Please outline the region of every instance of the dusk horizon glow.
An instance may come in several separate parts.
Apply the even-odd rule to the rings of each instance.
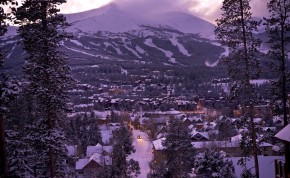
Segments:
[[[141,14],[146,14],[154,12],[165,11],[163,10],[170,11],[183,11],[191,14],[215,24],[215,20],[220,17],[221,13],[220,9],[222,5],[223,0],[159,0],[156,4],[156,0],[84,0],[80,1],[74,0],[70,0],[64,4],[60,6],[61,10],[61,13],[66,13],[64,14],[81,12],[102,7],[111,3],[115,3],[123,10],[127,12],[135,13],[140,15]],[[265,0],[255,0],[251,1],[253,14],[254,16],[263,17],[266,12],[266,4]]]

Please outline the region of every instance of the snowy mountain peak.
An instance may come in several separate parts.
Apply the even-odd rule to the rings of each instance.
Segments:
[[[70,14],[66,15],[67,17],[68,22],[73,24],[71,28],[69,29],[73,32],[78,31],[88,32],[107,31],[116,33],[119,32],[125,32],[139,27],[139,24],[144,23],[144,20],[139,18],[135,16],[133,17],[125,12],[119,9],[117,5],[113,4],[109,4],[109,5],[99,8],[88,11],[83,12],[74,14]]]
[[[68,21],[74,25],[69,29],[73,32],[80,31],[86,32],[90,32],[107,31],[116,33],[121,32],[125,32],[142,28],[141,25],[158,26],[168,26],[185,33],[200,33],[204,37],[209,37],[213,36],[214,25],[206,21],[187,13],[183,12],[166,12],[155,14],[151,14],[144,17],[141,17],[136,14],[132,14],[121,9],[115,4],[112,3],[103,7],[79,13],[71,14],[66,15]]]
[[[68,22],[71,23],[72,23],[89,18],[102,15],[113,13],[118,13],[120,10],[116,4],[112,3],[110,4],[109,4],[100,8],[98,8],[82,12],[75,13],[69,14],[65,14],[66,17]]]

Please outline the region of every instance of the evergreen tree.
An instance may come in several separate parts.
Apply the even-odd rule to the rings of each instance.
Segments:
[[[250,0],[223,0],[222,11],[223,11],[221,19],[217,19],[217,26],[215,30],[216,38],[220,41],[221,45],[229,49],[230,53],[228,56],[223,56],[223,61],[227,66],[229,75],[232,81],[232,86],[231,90],[232,98],[240,102],[245,111],[243,118],[246,128],[251,132],[249,132],[252,144],[250,145],[252,152],[248,155],[243,155],[246,156],[254,155],[255,164],[255,171],[257,178],[259,175],[258,150],[256,140],[256,130],[253,118],[253,109],[256,96],[250,81],[259,77],[260,69],[259,61],[256,56],[258,50],[257,49],[260,45],[260,41],[254,38],[253,33],[257,28],[259,22],[252,20],[252,15],[250,11]]]
[[[127,161],[126,158],[130,154],[135,152],[134,146],[131,144],[133,143],[132,134],[129,130],[124,127],[120,127],[120,128],[115,130],[114,133],[114,139],[112,155],[112,168],[111,177],[115,178],[124,177],[131,177],[134,173],[136,177],[139,173],[140,175],[140,169],[139,164],[136,160],[131,159]]]
[[[157,164],[153,161],[149,163],[150,169],[151,170],[150,173],[147,174],[147,178],[166,178],[167,176],[166,164],[163,162],[162,162],[159,164]]]
[[[33,168],[33,163],[32,165],[31,161],[33,158],[33,152],[30,145],[29,141],[24,133],[17,126],[14,126],[14,128],[9,130],[6,130],[7,139],[8,167],[8,173],[9,177],[35,177],[34,171]]]
[[[288,55],[288,51],[290,40],[290,36],[289,32],[290,28],[290,18],[289,20],[290,12],[290,1],[286,0],[270,0],[267,5],[270,15],[270,17],[266,19],[266,31],[269,37],[270,49],[268,53],[269,57],[273,60],[271,68],[273,74],[278,80],[273,81],[272,86],[271,94],[275,103],[282,101],[282,107],[279,109],[277,114],[282,114],[284,119],[284,126],[287,126],[289,122],[289,119],[287,115],[288,111],[287,104],[287,93],[289,90],[289,77],[289,72],[287,69]],[[290,149],[289,144],[285,141],[285,155],[286,167],[290,167]]]
[[[193,172],[192,171],[195,153],[195,149],[191,143],[191,133],[188,127],[184,126],[181,121],[182,120],[176,119],[171,119],[169,125],[168,132],[166,133],[165,140],[162,144],[166,149],[165,148],[166,160],[166,166],[168,170],[167,175],[168,176],[174,178],[180,178],[189,177],[189,173]]]
[[[35,171],[37,175],[41,175],[45,177],[63,177],[69,174],[69,168],[66,162],[66,149],[64,145],[66,141],[63,130],[65,114],[67,110],[67,91],[73,82],[69,74],[70,70],[67,65],[68,61],[65,55],[59,48],[62,41],[71,36],[63,30],[68,26],[63,15],[58,14],[59,10],[56,6],[66,2],[66,0],[52,0],[48,1],[38,0],[24,0],[20,7],[15,11],[16,21],[20,26],[18,31],[22,39],[24,47],[27,53],[26,63],[23,68],[26,77],[29,83],[28,90],[32,97],[34,118],[28,131],[28,135],[34,149],[34,154],[37,158],[33,159],[35,166]]]
[[[78,137],[83,148],[86,150],[87,146],[92,145],[97,145],[98,143],[102,144],[102,138],[98,123],[97,124],[97,119],[90,117],[87,116],[87,114],[80,120],[79,125],[79,130]]]
[[[6,121],[6,116],[9,111],[8,110],[8,105],[11,100],[19,93],[18,84],[14,82],[16,81],[11,81],[6,74],[2,73],[3,74],[0,74],[0,120],[0,176],[6,177],[8,172],[8,159],[7,152],[8,148],[6,142],[7,138],[5,138],[5,133],[7,130],[5,124],[7,120]]]
[[[33,161],[34,157],[33,155],[34,153],[31,146],[29,137],[27,135],[27,129],[29,124],[30,124],[33,117],[31,110],[29,96],[25,91],[21,90],[21,92],[16,99],[9,103],[8,107],[9,111],[6,116],[6,127],[5,127],[7,139],[8,167],[8,173],[9,177],[35,177],[33,167]]]
[[[234,167],[232,162],[227,160],[224,160],[224,156],[223,155],[220,151],[213,149],[206,149],[205,151],[196,156],[196,159],[194,163],[195,170],[199,178],[213,178],[215,177],[218,178],[233,178],[235,177],[234,172]]]
[[[7,158],[5,135],[5,127],[4,116],[7,111],[6,106],[7,104],[14,95],[14,92],[17,90],[15,86],[10,83],[7,75],[1,72],[0,77],[0,177],[6,177],[8,169]],[[3,5],[7,5],[10,3],[15,6],[16,2],[12,0],[1,0],[0,3],[0,36],[3,36],[7,31],[7,22],[9,15],[10,14],[5,13],[3,6]],[[0,49],[0,67],[2,67],[5,57],[5,50],[4,52],[1,46]]]
[[[221,140],[228,140],[229,138],[234,136],[237,135],[237,131],[235,127],[232,123],[224,122],[219,122],[218,124],[217,122],[218,128],[218,139]]]

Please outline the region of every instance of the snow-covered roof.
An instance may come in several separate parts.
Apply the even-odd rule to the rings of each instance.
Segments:
[[[77,145],[66,145],[66,148],[68,152],[68,156],[75,156],[77,153]]]
[[[102,148],[102,144],[101,146],[98,142],[98,144],[94,146],[88,146],[86,151],[86,155],[87,157],[91,157],[92,155],[96,153],[101,154],[101,153],[103,149]]]
[[[200,117],[195,116],[193,117],[188,118],[192,121],[199,122],[197,121],[202,121],[202,118]]]
[[[263,129],[262,127],[263,131],[267,131],[268,130],[272,131],[276,131],[277,128],[275,127],[263,127]]]
[[[157,150],[164,150],[165,148],[162,144],[163,141],[165,141],[165,138],[160,138],[160,139],[153,141],[153,145],[156,151]]]
[[[262,141],[259,145],[259,146],[264,147],[273,147],[273,145],[269,143],[263,142]]]
[[[86,158],[84,159],[79,159],[76,163],[75,169],[78,170],[79,170],[83,169],[86,164],[88,163],[88,159]]]
[[[279,140],[283,140],[289,142],[290,142],[290,124],[289,124],[285,127],[275,135],[275,137],[281,139]]]
[[[230,138],[232,142],[238,141],[236,142],[238,142],[242,139],[242,135],[240,134],[237,135]]]
[[[181,112],[179,111],[174,110],[174,109],[169,110],[171,111],[166,111],[165,114],[169,114],[174,115],[181,114]]]
[[[97,145],[93,146],[88,146],[87,148],[86,155],[87,157],[91,157],[92,155],[96,153],[98,154],[102,154],[103,151],[105,151],[109,153],[113,152],[112,151],[112,146],[102,146],[102,145],[98,143]]]
[[[192,133],[192,137],[194,137],[198,135],[200,135],[205,138],[209,139],[209,133],[207,132],[198,132],[195,130],[193,130]]]
[[[222,141],[203,141],[201,142],[193,142],[191,143],[195,148],[200,149],[210,147],[213,145],[217,145],[220,148],[226,148],[239,147],[239,142]]]
[[[103,156],[97,153],[93,154],[90,158],[80,159],[76,162],[76,164],[75,169],[78,170],[82,170],[86,165],[92,161],[96,162],[97,163],[102,166],[102,164],[103,166],[105,162],[106,165],[111,165],[112,163],[112,161],[110,157],[108,156]]]
[[[111,137],[112,139],[112,130],[101,130],[100,133],[101,131],[102,138],[102,142],[105,144],[109,144],[110,142]]]
[[[255,124],[261,123],[263,119],[261,118],[255,118],[253,119]]]
[[[181,121],[184,122],[187,120],[188,120],[190,119],[186,117]]]

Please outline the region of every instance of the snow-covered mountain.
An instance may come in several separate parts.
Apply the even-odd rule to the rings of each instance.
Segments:
[[[143,17],[128,13],[120,9],[117,5],[113,4],[109,4],[109,5],[96,9],[91,10],[84,12],[66,15],[68,22],[73,24],[71,28],[73,32],[80,30],[86,32],[108,31],[111,32],[125,32],[131,30],[138,30],[142,25],[159,26],[169,26],[174,28],[182,32],[187,33],[198,33],[204,37],[212,37],[213,35],[214,25],[206,21],[192,15],[182,12],[171,12],[157,13],[153,14]]]
[[[71,25],[68,30],[73,33],[74,38],[63,43],[62,47],[66,52],[74,65],[87,62],[103,63],[122,62],[130,62],[142,64],[191,66],[206,65],[211,67],[217,65],[219,57],[225,50],[208,38],[203,38],[203,36],[209,37],[213,36],[214,25],[199,18],[183,12],[169,12],[150,15],[144,17],[133,15],[122,10],[116,4],[111,4],[106,6],[96,9],[79,13],[70,14],[66,14],[67,20]],[[8,69],[13,68],[17,65],[19,70],[23,61],[25,53],[19,45],[19,37],[6,35],[5,38],[0,39],[1,44],[4,45],[9,52],[7,56],[8,59],[6,65]],[[9,35],[15,35],[15,28],[11,28],[14,32]]]
[[[87,11],[79,13],[71,14],[66,15],[67,19],[68,22],[72,24],[72,27],[69,29],[73,32],[79,31],[88,32],[108,31],[111,32],[125,32],[131,30],[136,29],[142,24],[146,23],[143,19],[135,16],[133,17],[126,13],[122,11],[115,4],[111,4],[100,8]]]

